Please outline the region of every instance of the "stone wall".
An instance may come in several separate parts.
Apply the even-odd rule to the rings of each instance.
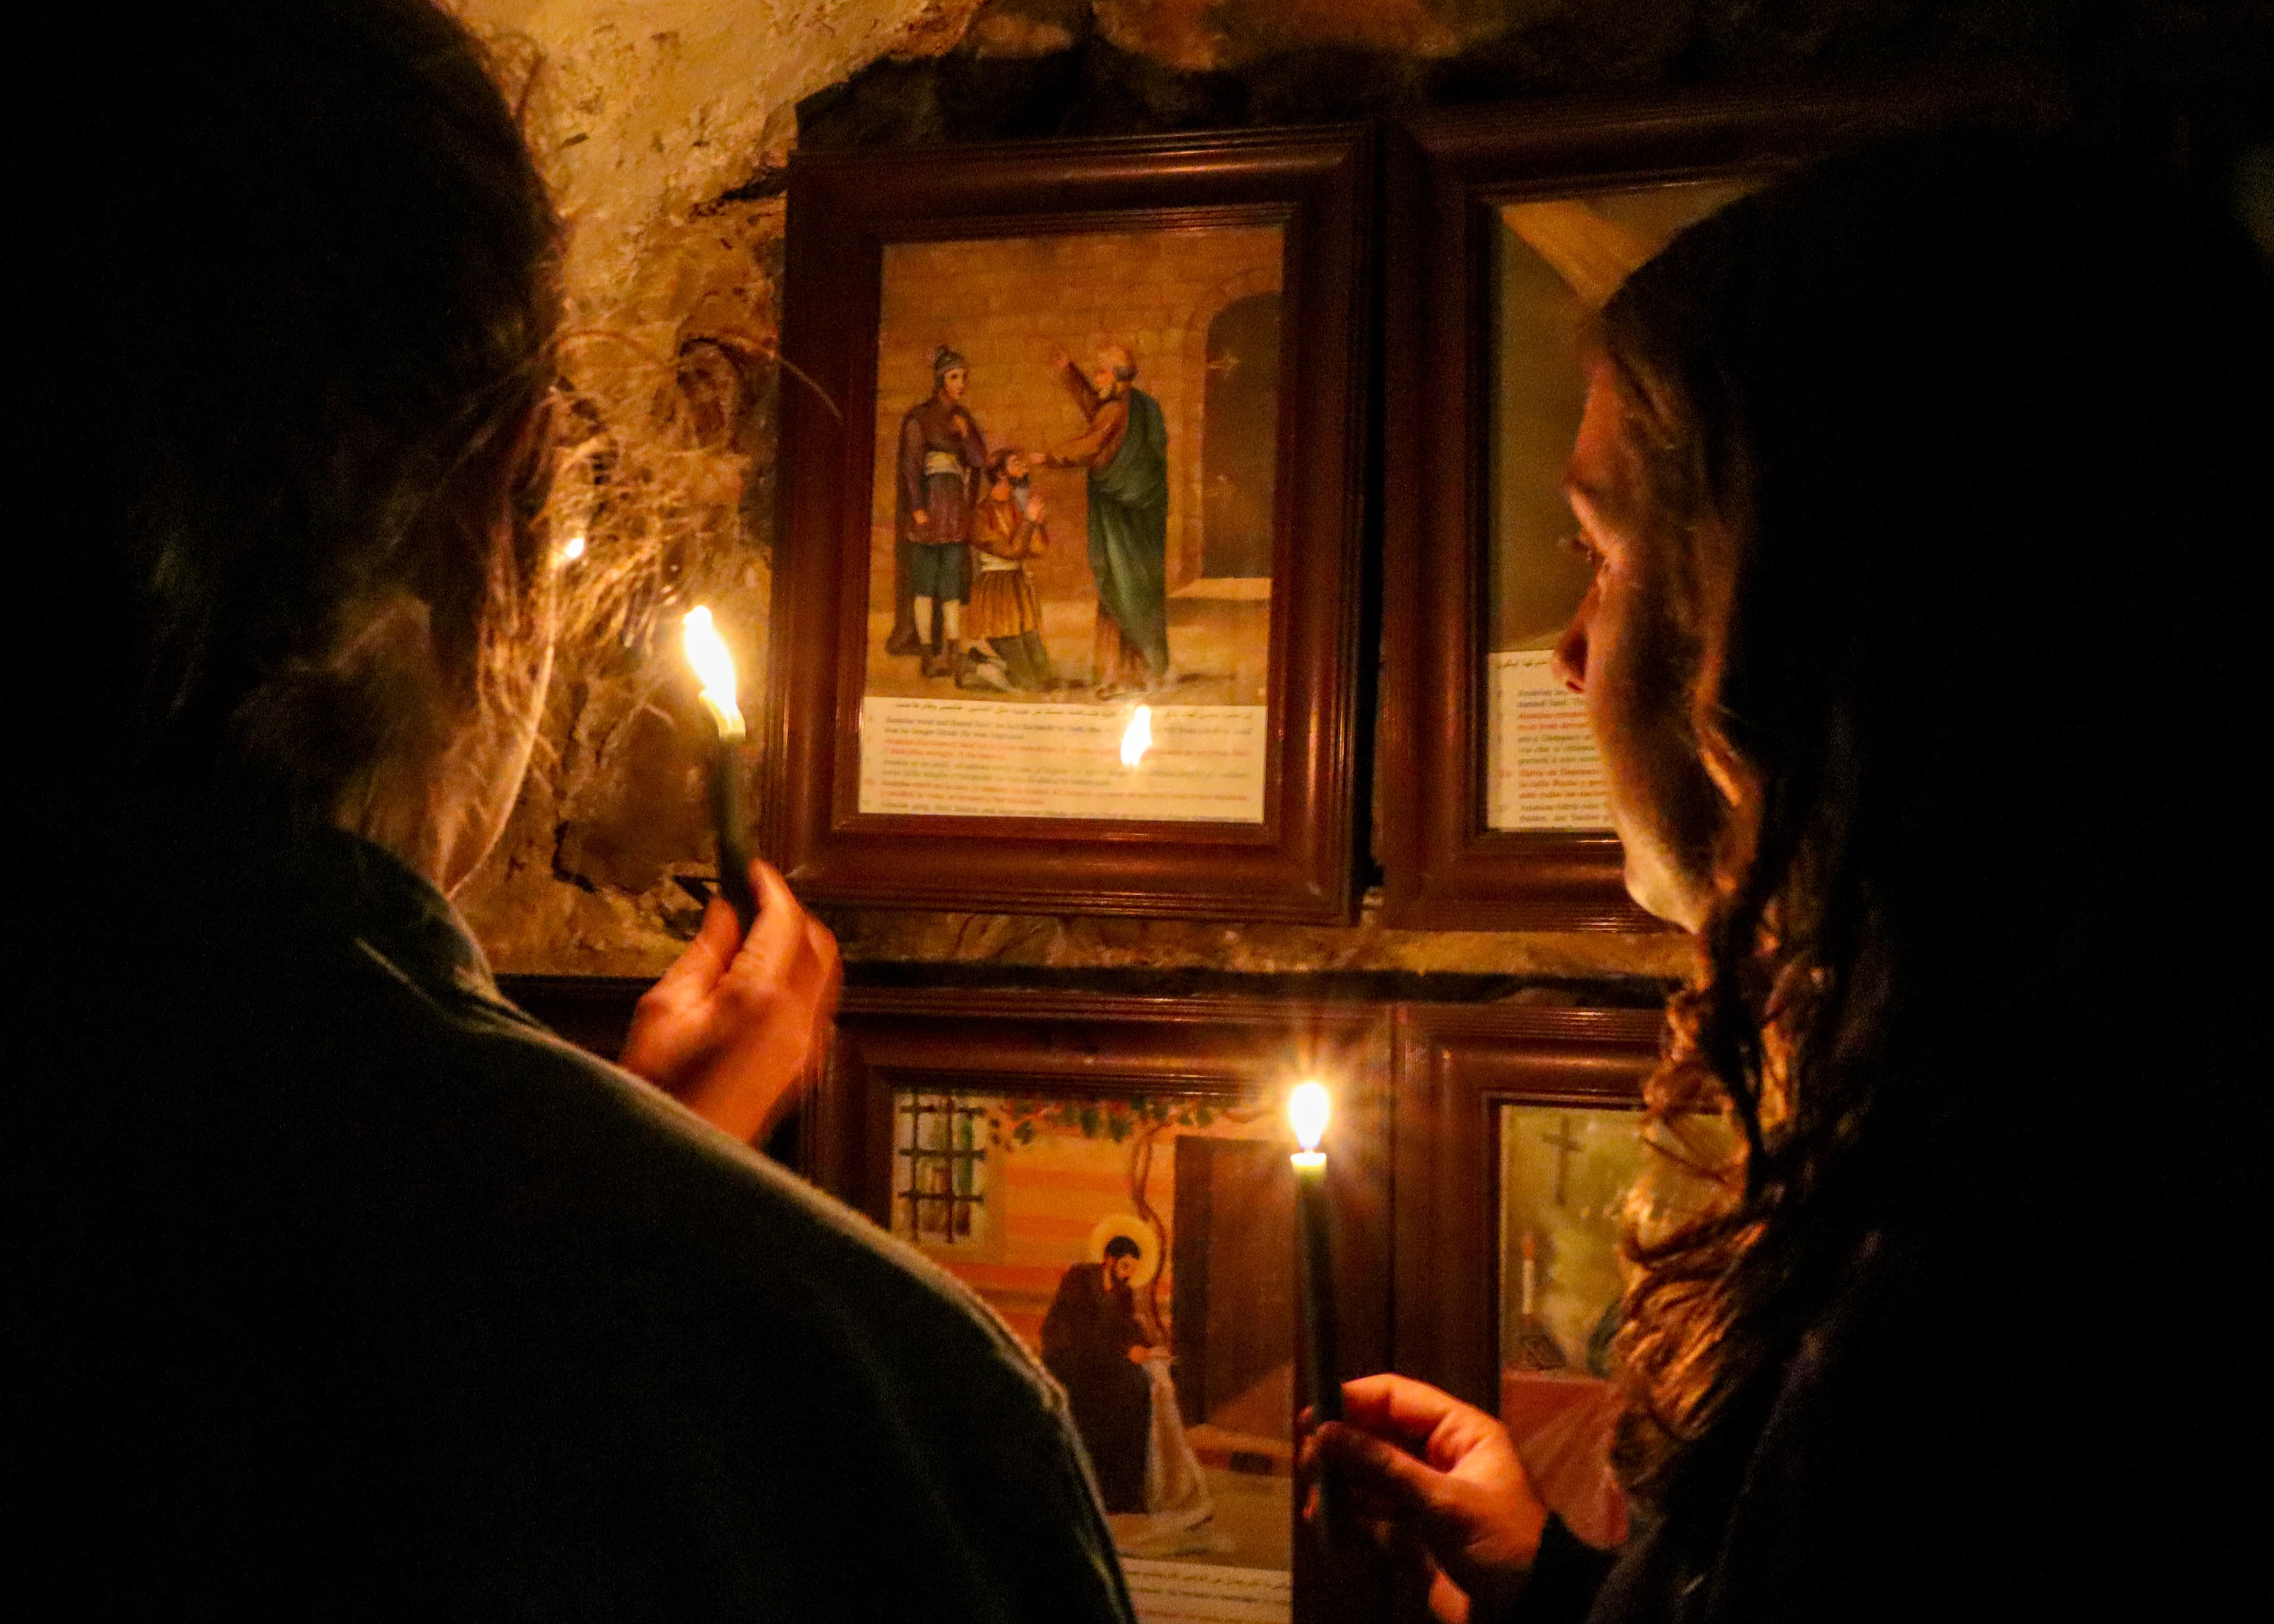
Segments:
[[[564,647],[538,766],[499,852],[459,900],[502,969],[531,973],[652,975],[679,951],[696,914],[672,876],[709,867],[696,778],[704,735],[675,649],[676,612],[697,598],[712,603],[750,673],[764,670],[773,508],[774,362],[784,165],[791,147],[1106,134],[1390,116],[1428,105],[2037,64],[2107,87],[2108,117],[2148,120],[2153,139],[2182,158],[2195,126],[2157,124],[2172,84],[2240,119],[2264,99],[2274,24],[2255,0],[2126,0],[2086,9],[2055,0],[459,0],[471,24],[490,39],[573,225],[565,364],[584,436],[563,486],[562,523],[590,543],[564,578],[587,614]],[[856,967],[995,965],[1010,973],[1486,973],[1557,984],[1680,974],[1689,951],[1678,936],[1403,932],[1122,920],[838,911],[829,915]],[[1003,372],[975,353],[974,398],[994,438],[1065,431],[1020,345],[1088,349],[1129,317],[1067,310],[1017,340]],[[880,423],[927,385],[930,342],[910,335],[907,355],[888,355]],[[1079,536],[1079,480],[1052,490],[1054,530]],[[1140,342],[1141,362],[1166,389],[1168,368]]]

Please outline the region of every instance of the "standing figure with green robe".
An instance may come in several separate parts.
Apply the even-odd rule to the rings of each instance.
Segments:
[[[1092,687],[1101,698],[1128,689],[1165,687],[1171,681],[1167,637],[1166,542],[1169,494],[1164,417],[1156,399],[1133,387],[1136,363],[1129,349],[1118,343],[1100,350],[1096,366],[1086,376],[1062,350],[1052,356],[1052,368],[1065,383],[1088,426],[1081,435],[1028,460],[1043,465],[1087,468],[1088,560],[1099,598],[1093,647]]]

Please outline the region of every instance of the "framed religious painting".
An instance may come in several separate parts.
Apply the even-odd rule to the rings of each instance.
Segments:
[[[1171,1000],[1037,993],[857,990],[847,993],[830,1077],[817,1101],[821,1182],[975,1289],[1065,1388],[1141,1619],[1352,1620],[1382,1616],[1383,1576],[1359,1553],[1323,1551],[1296,1515],[1293,1415],[1303,1402],[1298,1338],[1296,1191],[1285,1101],[1299,1079],[1326,1081],[1335,1107],[1325,1143],[1340,1368],[1345,1376],[1387,1365],[1389,1011],[1209,997]]]
[[[1881,93],[1587,107],[1473,109],[1419,120],[1390,143],[1386,239],[1383,676],[1378,778],[1385,923],[1434,928],[1658,929],[1626,898],[1602,765],[1580,695],[1568,688],[1554,651],[1592,576],[1562,482],[1586,392],[1585,357],[1594,318],[1627,275],[1682,230],[1789,167],[1878,133],[1960,118],[2031,119],[2052,104],[2044,87],[2010,79]]]
[[[791,165],[782,344],[785,374],[768,776],[768,848],[803,897],[825,903],[1338,921],[1352,910],[1361,464],[1365,446],[1374,146],[1365,132],[1336,131],[804,154]]]
[[[1608,1546],[1625,1537],[1625,1504],[1608,1462],[1619,1405],[1612,1380],[1619,1309],[1627,1282],[1620,1248],[1623,1229],[1655,1202],[1696,1201],[1700,1192],[1673,1176],[1679,1164],[1646,1148],[1640,1086],[1657,1058],[1660,1011],[1407,1005],[1400,1013],[1397,1103],[1395,1259],[1397,1365],[1502,1417],[1541,1496],[1585,1540]],[[1683,1124],[1692,1139],[1712,1132],[1713,1124]]]

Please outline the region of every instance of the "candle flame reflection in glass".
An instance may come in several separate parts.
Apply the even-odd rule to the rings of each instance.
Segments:
[[[1314,1080],[1304,1082],[1295,1088],[1290,1097],[1288,1109],[1290,1121],[1299,1142],[1305,1152],[1316,1152],[1330,1116],[1330,1097],[1324,1086]]]
[[[1138,705],[1123,735],[1120,746],[1120,758],[1125,766],[1136,767],[1153,743],[1149,706]]]
[[[702,684],[701,698],[719,725],[722,737],[737,742],[743,737],[744,725],[738,705],[735,672],[732,656],[717,630],[707,606],[698,605],[687,613],[682,623],[685,651]]]

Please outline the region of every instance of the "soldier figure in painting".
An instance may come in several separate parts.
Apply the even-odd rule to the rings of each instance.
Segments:
[[[1100,602],[1093,651],[1092,686],[1102,698],[1126,689],[1165,687],[1171,681],[1166,633],[1166,541],[1169,492],[1164,418],[1154,397],[1134,387],[1136,361],[1127,347],[1113,343],[1098,350],[1096,366],[1086,378],[1062,350],[1051,360],[1088,424],[1082,435],[1028,460],[1043,465],[1088,469],[1088,556]]]
[[[968,590],[971,508],[987,454],[983,437],[962,399],[969,376],[964,357],[943,344],[933,357],[934,392],[904,414],[900,437],[896,484],[895,623],[886,645],[888,652],[919,654],[925,676],[956,674],[961,661],[961,610]]]
[[[1090,1456],[1105,1507],[1110,1513],[1146,1511],[1146,1472],[1153,1384],[1145,1365],[1153,1348],[1136,1316],[1131,1282],[1141,1257],[1137,1242],[1122,1234],[1107,1240],[1101,1262],[1073,1264],[1063,1275],[1041,1330],[1043,1365],[1066,1390],[1075,1425]]]

